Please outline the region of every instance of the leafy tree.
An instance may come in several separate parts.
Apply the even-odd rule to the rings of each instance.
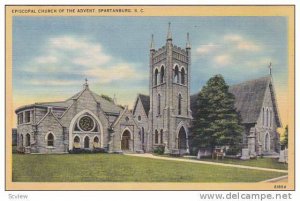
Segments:
[[[102,94],[101,93],[101,97],[106,100],[110,102],[113,102],[113,99],[110,97],[106,95]]]
[[[284,133],[284,137],[282,141],[281,140],[281,145],[282,145],[287,148],[288,148],[288,125],[286,125]]]
[[[210,148],[212,149],[216,146],[229,145],[232,149],[236,150],[240,150],[242,143],[242,134],[243,128],[240,124],[240,116],[236,111],[234,107],[235,99],[234,95],[228,92],[229,87],[226,83],[224,79],[221,75],[215,75],[214,77],[210,78],[200,92],[197,97],[196,111],[194,115],[194,119],[192,128],[193,136],[193,146],[199,148]]]

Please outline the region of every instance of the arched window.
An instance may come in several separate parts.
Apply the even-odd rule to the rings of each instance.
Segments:
[[[265,147],[264,145],[265,151],[269,151],[270,149],[270,137],[269,133],[266,133],[265,135],[265,139],[264,143]]]
[[[181,84],[185,84],[185,72],[184,68],[182,68],[181,73]]]
[[[182,98],[181,94],[179,94],[178,99],[178,115],[181,115],[182,112],[181,111],[182,107],[181,109],[181,102]]]
[[[178,66],[175,66],[174,77],[174,81],[175,83],[179,83],[179,71]]]
[[[144,139],[145,141],[144,136],[144,127],[142,127],[141,136],[141,140],[143,145],[144,143]]]
[[[158,100],[157,111],[158,109],[157,114],[160,115],[161,113],[161,96],[162,95],[158,94],[158,98],[157,102]]]
[[[47,146],[54,146],[54,135],[51,133],[49,133],[47,137]]]
[[[262,114],[262,123],[264,127],[265,125],[265,109],[263,107]]]
[[[269,109],[267,108],[266,122],[266,125],[268,128],[269,124]]]
[[[80,148],[80,138],[77,136],[75,136],[74,139],[74,148]]]
[[[20,142],[20,144],[23,148],[24,144],[23,133],[22,135],[21,133]]]
[[[160,78],[160,83],[164,83],[164,66],[161,67]]]
[[[94,143],[93,144],[94,148],[99,148],[100,146],[99,142],[99,138],[96,136],[95,136],[93,141]]]
[[[89,148],[89,144],[90,140],[88,136],[87,135],[84,139],[84,148]]]
[[[99,143],[99,139],[96,135],[94,138],[94,142],[97,143]]]
[[[26,134],[26,145],[28,148],[31,144],[30,143],[30,134]]]
[[[158,83],[158,69],[155,70],[154,84],[157,85]]]
[[[269,124],[270,128],[272,125],[272,121],[273,119],[272,116],[273,118],[272,114],[272,110],[270,110],[270,116],[269,114],[270,122],[270,126]]]
[[[159,136],[159,134],[157,130],[155,130],[155,144],[158,144]]]
[[[160,132],[160,142],[162,145],[163,141],[163,129],[161,129]]]
[[[79,143],[80,142],[80,138],[77,136],[75,136],[74,141],[74,143]]]

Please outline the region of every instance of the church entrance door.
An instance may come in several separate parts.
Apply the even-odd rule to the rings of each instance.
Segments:
[[[121,143],[121,149],[124,150],[129,150],[130,133],[128,130],[125,130],[123,133]]]
[[[270,151],[270,137],[269,133],[266,133],[265,136],[265,145],[264,143],[265,147],[264,148],[266,152]]]
[[[187,148],[187,144],[186,133],[184,127],[181,127],[179,131],[178,138],[178,148],[180,152],[180,154],[182,154],[186,153]]]

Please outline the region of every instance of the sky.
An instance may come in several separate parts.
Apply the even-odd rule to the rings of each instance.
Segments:
[[[138,93],[148,94],[149,51],[151,35],[154,33],[155,49],[165,45],[166,41],[168,22],[171,22],[173,44],[185,48],[187,31],[189,32],[192,49],[191,84],[191,94],[197,93],[210,77],[216,74],[222,74],[229,85],[269,75],[268,65],[272,61],[272,74],[279,106],[280,114],[284,127],[287,123],[288,71],[287,17],[13,17],[13,105],[14,109],[25,104],[31,104],[36,102],[61,101],[66,99],[81,90],[87,77],[90,89],[97,93],[116,97],[118,104],[128,105],[131,109]]]

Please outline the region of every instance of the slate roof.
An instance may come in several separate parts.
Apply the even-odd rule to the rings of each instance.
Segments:
[[[229,92],[233,94],[235,97],[235,108],[240,112],[242,119],[242,123],[253,123],[257,122],[257,120],[260,114],[265,96],[265,93],[268,87],[271,80],[270,76],[266,76],[268,77],[263,77],[258,79],[247,81],[239,84],[233,85],[229,87]]]
[[[52,102],[45,102],[37,103],[20,107],[16,109],[16,113],[20,110],[27,109],[25,108],[40,107],[53,107],[57,108],[66,109],[72,105],[73,101],[73,99],[78,99],[85,89],[82,90],[71,97],[64,101]],[[102,110],[106,113],[110,113],[119,114],[123,109],[115,104],[106,100],[99,95],[95,93],[88,88],[89,91],[95,99],[96,101],[100,103],[100,106]]]
[[[242,123],[256,123],[261,111],[261,110],[265,96],[265,93],[271,83],[271,96],[274,106],[275,118],[277,125],[281,126],[281,124],[278,112],[274,89],[272,85],[272,80],[270,76],[266,76],[268,77],[264,77],[244,82],[239,84],[233,85],[229,87],[229,92],[235,96],[235,106],[236,110],[240,113],[242,119]],[[195,114],[197,105],[196,101],[198,93],[190,96],[191,104],[191,110]]]
[[[135,113],[136,107],[139,99],[140,99],[142,104],[147,116],[148,116],[150,108],[150,96],[148,95],[140,94],[139,93],[135,103],[133,111],[133,115]]]

